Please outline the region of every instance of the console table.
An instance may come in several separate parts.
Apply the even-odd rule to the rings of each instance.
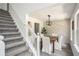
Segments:
[[[53,52],[54,54],[55,46],[55,41],[57,40],[58,42],[58,37],[56,36],[50,36],[50,43],[54,44],[53,45]]]

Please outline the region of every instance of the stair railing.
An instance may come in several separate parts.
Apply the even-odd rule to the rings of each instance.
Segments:
[[[37,56],[40,56],[40,38],[41,40],[40,35],[38,32],[37,37]]]
[[[33,31],[32,28],[28,27],[29,31],[30,30],[32,37],[30,40],[30,41],[33,40],[34,42],[32,42],[33,45],[36,51],[38,57],[40,54],[40,34],[38,32],[37,36]],[[35,48],[34,44],[37,43],[36,45],[37,45]],[[37,41],[35,41],[35,40],[36,40]]]
[[[3,40],[4,38],[4,36],[0,35],[0,56],[5,56],[5,44]]]
[[[26,41],[27,44],[26,45],[28,44],[29,47],[35,56],[37,56],[37,50],[34,45],[33,45],[31,41],[34,39],[29,39],[28,34],[28,30],[29,29],[28,26],[29,28],[28,23],[29,18],[28,20],[28,15],[27,13],[26,18],[27,20],[21,21],[24,20],[20,18],[19,15],[13,5],[9,3],[9,11],[11,15],[14,20],[14,21],[16,24],[24,39],[22,40]],[[35,33],[32,33],[33,37],[33,38],[37,38],[37,35]],[[32,32],[33,32],[33,30],[31,30]],[[25,21],[25,22],[24,23],[24,21]]]
[[[27,32],[28,27],[28,23],[26,23],[28,19],[28,15],[26,18],[27,19],[24,23],[22,20],[22,18],[21,20],[17,12],[14,8],[12,4],[9,4],[9,11],[14,20],[14,21],[16,24],[19,30],[24,38],[23,40],[27,42],[26,46],[28,43],[28,45],[35,56],[37,56],[37,52],[35,48],[30,40],[28,36],[28,30]],[[34,34],[36,33],[32,34],[35,36],[32,37],[36,38],[36,36]]]

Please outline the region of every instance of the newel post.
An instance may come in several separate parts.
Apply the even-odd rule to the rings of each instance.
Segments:
[[[38,32],[37,37],[37,56],[40,56],[40,36]]]
[[[0,56],[5,56],[5,44],[3,40],[4,38],[4,36],[0,35]]]

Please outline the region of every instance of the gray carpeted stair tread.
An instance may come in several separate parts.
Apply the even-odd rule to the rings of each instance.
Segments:
[[[16,28],[0,28],[0,31],[18,31],[18,29]]]
[[[0,20],[0,24],[16,24],[13,22],[2,20]]]
[[[20,39],[23,39],[23,37],[19,36],[15,37],[7,38],[5,38],[4,41],[8,41]]]
[[[1,19],[12,20],[12,18],[8,17],[9,18],[4,17],[0,17]]]
[[[25,46],[22,47],[17,49],[16,49],[10,52],[6,53],[7,56],[14,56],[18,54],[22,53],[22,52],[27,50]]]
[[[33,53],[32,53],[28,51],[25,51],[21,53],[16,56],[33,56]]]
[[[11,22],[13,22],[13,20],[12,19],[8,19],[4,17],[0,17],[0,20]]]
[[[0,17],[11,18],[11,17],[8,13],[7,15],[5,14],[1,14],[0,12]]]
[[[1,25],[4,26],[15,26],[17,25],[9,24],[0,24],[1,27]]]
[[[7,49],[20,45],[26,43],[23,41],[19,42],[17,42],[9,44],[5,46],[5,49]]]
[[[0,35],[12,35],[21,34],[18,32],[9,32],[5,33],[0,33]]]

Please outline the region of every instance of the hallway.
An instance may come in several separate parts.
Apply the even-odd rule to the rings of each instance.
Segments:
[[[0,40],[0,42],[2,42],[0,45],[1,49],[0,50],[0,54],[1,52],[0,56],[41,56],[39,55],[44,56],[79,56],[79,19],[78,21],[79,17],[79,4],[77,3],[57,3],[53,4],[52,2],[52,4],[48,3],[32,3],[34,4],[28,3],[29,4],[25,3],[24,4],[18,3],[0,3],[0,37],[1,35]],[[42,50],[40,54],[40,47],[42,44]],[[9,11],[8,9],[9,6]],[[54,51],[55,48],[55,53]],[[54,52],[51,52],[52,51]]]

